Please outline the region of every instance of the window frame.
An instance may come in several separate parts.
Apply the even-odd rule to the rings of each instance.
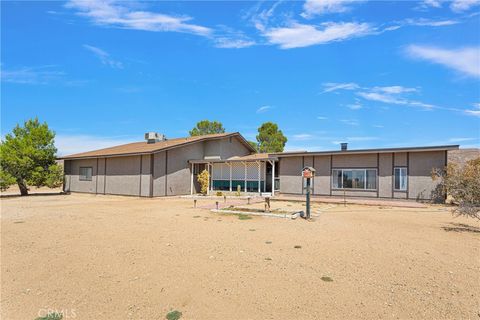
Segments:
[[[93,167],[89,166],[87,167],[79,167],[79,181],[92,181],[93,179]],[[88,178],[88,175],[82,175],[82,169],[90,169],[90,178]]]
[[[331,180],[332,178],[331,189],[334,190],[358,191],[377,191],[378,189],[378,168],[374,167],[376,168],[332,168],[331,171]],[[344,177],[343,172],[345,171],[363,171],[364,173],[364,188],[345,188],[343,187]],[[374,170],[375,172],[375,187],[376,188],[372,189],[367,188],[368,183],[367,182],[367,171],[370,170]],[[341,186],[337,187],[334,186],[334,181],[337,177],[338,176],[334,176],[334,171],[341,171],[341,176],[340,183],[341,181]],[[353,172],[352,175],[353,177]]]
[[[393,190],[396,192],[407,192],[408,190],[408,167],[406,166],[395,166],[393,172]],[[400,179],[399,184],[400,188],[402,184],[402,178],[401,173],[402,169],[405,170],[405,175],[403,179],[405,179],[405,189],[401,189],[401,188],[397,189],[395,186],[396,184],[396,176],[395,172],[398,168],[400,171],[400,176],[399,174]]]

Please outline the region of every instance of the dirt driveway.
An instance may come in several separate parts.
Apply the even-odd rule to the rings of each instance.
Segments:
[[[452,217],[446,208],[403,209],[360,206],[319,205],[314,210],[319,213],[314,222],[258,217],[243,221],[235,216],[220,216],[203,209],[192,209],[192,199],[148,199],[74,194],[66,196],[38,196],[2,199],[1,236],[1,319],[34,319],[49,309],[63,312],[65,319],[163,319],[170,310],[180,310],[183,319],[477,319],[480,311],[480,224],[472,220]]]

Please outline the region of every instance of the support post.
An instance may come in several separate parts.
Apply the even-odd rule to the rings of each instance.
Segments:
[[[191,167],[191,190],[190,194],[193,195],[194,178],[194,165],[192,162]]]
[[[306,219],[310,219],[310,188],[311,178],[307,178],[306,181]]]
[[[258,192],[260,196],[261,193],[261,162],[257,161],[258,169]]]
[[[230,162],[229,167],[229,191],[232,192],[232,165]]]
[[[271,191],[272,197],[273,197],[275,193],[275,162],[274,160],[270,163],[272,163],[272,193]]]
[[[244,162],[245,169],[244,176],[244,191],[246,194],[247,190],[247,164],[248,163]]]

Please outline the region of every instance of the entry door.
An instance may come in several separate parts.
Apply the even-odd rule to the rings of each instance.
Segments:
[[[272,192],[272,165],[268,162],[266,162],[266,174],[265,178],[266,188],[266,192]]]
[[[200,173],[204,170],[206,169],[206,164],[194,164],[193,181],[194,179],[194,193],[200,193],[201,191],[201,187],[199,183],[197,178]]]

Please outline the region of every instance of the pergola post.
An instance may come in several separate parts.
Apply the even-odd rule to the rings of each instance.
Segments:
[[[194,163],[192,163],[191,166],[191,190],[190,194],[193,195],[194,178]]]
[[[273,198],[275,191],[275,162],[273,159],[272,164],[272,194],[271,192]]]
[[[245,162],[243,162],[245,167],[244,180],[244,191],[246,194],[247,190],[247,163]]]
[[[258,166],[258,193],[261,194],[261,162],[258,161],[256,162]]]
[[[232,165],[231,163],[227,164],[229,165],[229,191],[232,192]]]

